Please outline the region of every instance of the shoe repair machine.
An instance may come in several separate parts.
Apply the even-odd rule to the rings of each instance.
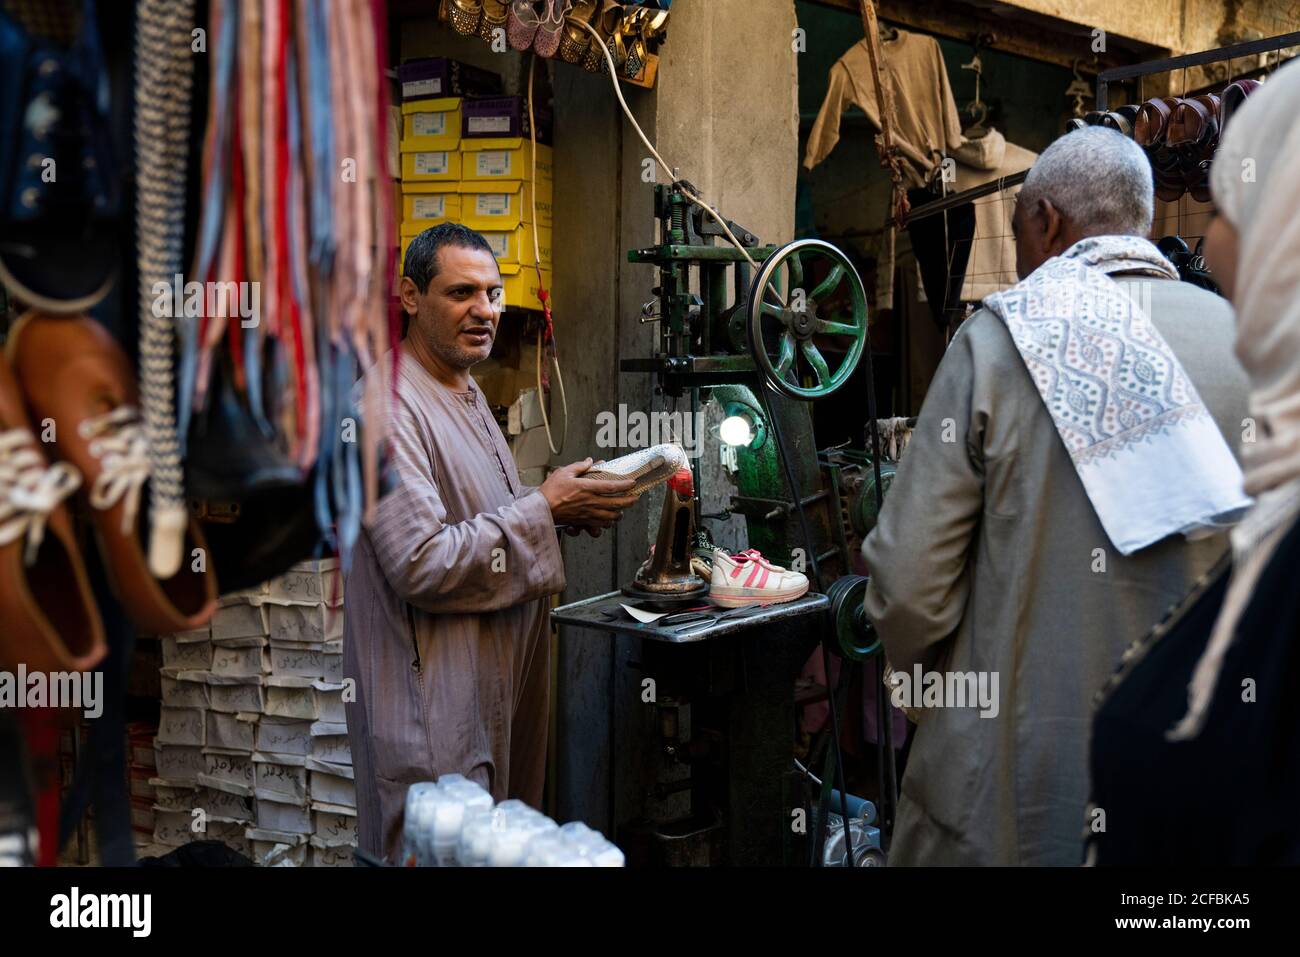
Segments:
[[[750,546],[779,564],[809,575],[812,590],[804,598],[712,617],[671,616],[645,625],[626,616],[618,606],[650,591],[668,603],[698,603],[708,583],[689,569],[692,551],[710,545],[700,529],[699,494],[689,497],[686,515],[677,489],[667,489],[655,554],[625,590],[555,609],[557,623],[641,637],[639,671],[655,680],[656,727],[661,746],[651,791],[660,797],[690,790],[690,813],[684,817],[613,822],[630,863],[823,864],[879,865],[884,860],[872,803],[848,795],[844,787],[839,714],[855,664],[878,655],[879,644],[861,608],[868,578],[853,573],[853,557],[875,520],[894,466],[881,461],[872,384],[865,289],[851,261],[833,245],[813,239],[766,247],[749,229],[712,218],[688,182],[654,187],[659,245],[629,252],[629,261],[656,266],[659,280],[640,320],[659,322],[659,347],[653,357],[623,359],[622,371],[654,374],[660,391],[674,398],[689,395],[693,413],[710,393],[725,410],[723,436],[735,445],[738,489],[732,510],[745,516]],[[870,451],[815,448],[810,401],[829,395],[848,382],[866,356]],[[794,759],[797,713],[794,680],[821,641],[831,718],[804,767]],[[878,693],[877,770],[886,832],[896,795],[889,708]],[[832,680],[828,649],[848,662]],[[693,492],[700,490],[700,462],[694,459]],[[865,669],[867,680],[878,681],[878,660]]]

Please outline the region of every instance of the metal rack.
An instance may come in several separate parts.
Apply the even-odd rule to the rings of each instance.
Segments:
[[[1293,46],[1300,46],[1300,32],[1292,32],[1278,36],[1224,46],[1201,52],[1108,69],[1098,73],[1096,98],[1097,110],[1109,110],[1109,87],[1112,82],[1156,74],[1189,67],[1203,66],[1229,59],[1274,51]]]

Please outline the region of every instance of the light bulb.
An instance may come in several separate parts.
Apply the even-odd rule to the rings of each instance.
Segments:
[[[719,428],[719,436],[724,443],[730,446],[747,446],[752,442],[754,437],[749,418],[743,415],[732,415],[723,420]]]

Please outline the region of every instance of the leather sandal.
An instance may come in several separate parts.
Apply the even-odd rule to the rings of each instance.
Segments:
[[[0,623],[0,667],[11,670],[21,663],[32,672],[85,671],[100,663],[107,651],[102,624],[64,502],[81,485],[81,475],[67,462],[49,463],[30,426],[20,388],[4,358],[0,356]]]
[[[56,426],[55,455],[83,475],[81,494],[86,501],[109,580],[126,613],[142,628],[159,635],[196,629],[207,623],[216,607],[218,594],[213,562],[197,522],[188,516],[181,568],[168,579],[159,579],[150,571],[147,555],[148,527],[142,506],[149,469],[147,443],[139,411],[135,377],[124,351],[102,326],[87,317],[58,318],[28,312],[14,327],[6,347],[15,376],[34,420],[52,419]],[[203,549],[202,571],[195,571],[194,549]]]
[[[1134,123],[1133,136],[1138,145],[1146,147],[1158,146],[1162,143],[1168,120],[1177,105],[1176,98],[1166,97],[1149,99],[1139,107]]]
[[[558,48],[559,57],[569,63],[580,63],[589,50],[592,43],[592,37],[581,24],[591,21],[596,12],[597,0],[574,0],[573,7],[566,17],[566,24]]]
[[[532,0],[515,0],[510,6],[506,29],[509,44],[514,50],[527,51],[532,47],[541,23],[541,18]]]
[[[483,11],[483,0],[447,0],[446,9],[449,21],[453,29],[459,34],[468,36],[476,34],[482,19]]]
[[[1186,99],[1180,99],[1166,126],[1165,141],[1168,146],[1179,148],[1201,148],[1217,140],[1220,97],[1210,94]]]
[[[1133,133],[1133,128],[1138,110],[1137,105],[1129,105],[1119,107],[1102,115],[1099,125],[1114,129],[1126,136],[1131,137]]]
[[[1221,96],[1220,115],[1220,135],[1226,127],[1231,117],[1246,99],[1250,95],[1262,85],[1258,80],[1246,79],[1229,84],[1224,90]]]
[[[1154,191],[1157,198],[1167,202],[1177,202],[1187,190],[1186,178],[1178,152],[1166,146],[1162,145],[1146,151],[1153,167]]]
[[[609,50],[616,71],[621,71],[626,63],[627,55],[621,27],[624,16],[624,10],[619,0],[602,0],[600,11],[591,23],[602,39],[599,45],[593,40],[582,62],[583,68],[592,73],[607,73],[609,69],[609,59],[605,54],[605,49]]]
[[[509,0],[482,0],[482,14],[477,31],[477,35],[486,42],[490,43],[494,41],[498,28],[508,39],[508,24],[510,9]]]
[[[1171,117],[1166,132],[1166,141],[1179,155],[1179,165],[1187,189],[1198,202],[1208,202],[1210,198],[1209,172],[1219,140],[1221,99],[1214,95],[1203,95],[1181,101]]]
[[[1212,159],[1198,159],[1193,168],[1185,174],[1186,189],[1197,202],[1206,203],[1212,203],[1210,184],[1210,171],[1212,164]]]
[[[649,55],[648,44],[645,34],[645,21],[649,11],[644,8],[638,8],[627,15],[619,27],[625,38],[630,37],[631,41],[626,43],[626,58],[622,73],[630,79],[636,78],[645,67]]]

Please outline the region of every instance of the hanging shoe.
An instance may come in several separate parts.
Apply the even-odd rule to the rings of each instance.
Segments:
[[[1168,121],[1179,102],[1177,98],[1169,97],[1156,97],[1148,100],[1139,106],[1133,125],[1133,137],[1139,146],[1148,147],[1155,147],[1163,144]]]
[[[477,30],[478,37],[491,44],[496,38],[496,30],[501,30],[503,36],[507,36],[507,30],[510,8],[509,0],[482,0],[482,15]]]
[[[630,11],[624,19],[621,27],[626,49],[626,60],[622,68],[623,77],[634,81],[640,76],[650,60],[652,52],[666,36],[666,26],[669,16],[667,9],[657,10],[647,7],[640,7]]]
[[[624,13],[621,3],[616,0],[603,0],[599,12],[590,23],[596,29],[601,41],[599,45],[593,38],[581,65],[588,72],[605,74],[609,73],[609,60],[612,56],[615,72],[621,72],[627,60],[627,54],[621,29]],[[611,57],[605,56],[607,48]]]
[[[1221,96],[1220,116],[1219,120],[1221,133],[1225,129],[1233,114],[1244,102],[1248,97],[1262,85],[1258,80],[1246,79],[1233,82],[1226,87]]]
[[[532,49],[540,57],[549,59],[556,56],[564,33],[567,15],[572,8],[571,0],[546,0],[546,9],[539,25]]]
[[[581,24],[590,22],[596,13],[597,0],[574,0],[574,5],[566,17],[566,23],[558,49],[559,55],[565,62],[580,63],[592,45],[592,36]]]
[[[483,13],[483,0],[447,0],[445,9],[451,26],[457,33],[468,36],[475,35],[479,28]]]
[[[31,429],[20,389],[6,361],[0,356],[0,623],[0,667],[10,671],[21,662],[30,672],[85,671],[95,666],[107,652],[102,625],[64,502],[81,485],[81,475],[65,462],[50,464]]]
[[[714,548],[711,585],[709,595],[715,603],[724,607],[739,607],[750,605],[789,602],[802,596],[809,590],[809,579],[804,575],[773,564],[752,548],[731,557],[722,548]]]
[[[141,627],[158,635],[192,630],[206,624],[216,607],[217,589],[212,560],[198,525],[191,517],[182,531],[184,560],[175,576],[160,580],[150,571],[146,554],[148,529],[141,496],[149,475],[148,448],[139,412],[135,379],[125,354],[106,330],[87,317],[57,318],[28,312],[14,327],[6,347],[14,373],[34,420],[52,419],[56,426],[55,456],[79,470],[106,571],[126,613]],[[195,571],[195,549],[202,549],[202,571]]]
[[[532,47],[541,21],[533,0],[515,0],[510,6],[506,29],[509,44],[514,50],[527,51]]]

